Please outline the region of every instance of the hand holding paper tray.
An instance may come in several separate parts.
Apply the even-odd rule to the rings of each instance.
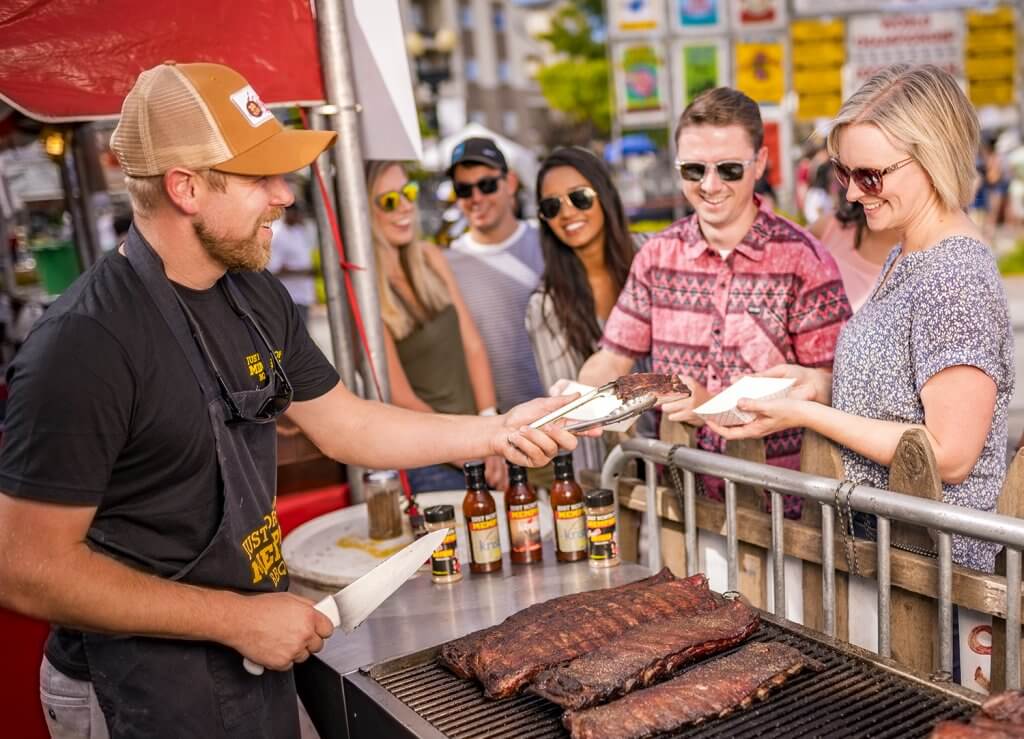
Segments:
[[[755,414],[739,410],[736,406],[740,399],[770,400],[785,397],[795,381],[793,378],[771,378],[747,376],[741,379],[694,410],[694,413],[706,421],[710,421],[721,426],[739,426],[750,422],[757,418]]]

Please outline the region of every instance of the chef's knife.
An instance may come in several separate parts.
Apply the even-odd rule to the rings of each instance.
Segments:
[[[441,544],[448,533],[448,529],[440,529],[414,541],[358,579],[333,595],[326,597],[316,604],[315,608],[328,617],[336,629],[349,633],[357,627],[382,603],[408,579]],[[245,658],[244,663],[245,669],[253,675],[261,675],[265,668]]]

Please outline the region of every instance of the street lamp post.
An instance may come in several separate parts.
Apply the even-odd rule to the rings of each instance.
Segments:
[[[450,28],[442,27],[431,36],[424,36],[416,32],[409,33],[406,38],[407,49],[415,61],[417,79],[428,87],[429,95],[425,112],[428,126],[439,138],[441,134],[438,113],[438,105],[440,98],[440,86],[451,78],[450,56],[457,42],[456,34]]]

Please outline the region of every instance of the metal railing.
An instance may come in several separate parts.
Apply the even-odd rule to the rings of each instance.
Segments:
[[[683,471],[683,518],[687,574],[693,574],[697,568],[696,474],[708,474],[725,479],[727,589],[738,590],[739,544],[737,530],[737,484],[763,487],[771,494],[771,549],[773,557],[774,613],[786,619],[784,560],[783,494],[795,495],[821,505],[823,621],[826,633],[836,638],[836,599],[834,545],[834,519],[837,488],[841,481],[648,439],[632,439],[612,450],[603,466],[600,485],[617,492],[616,479],[628,459],[644,459],[646,470],[646,500],[645,523],[648,533],[649,563],[654,570],[662,566],[657,505],[657,465],[671,462]],[[941,671],[952,674],[952,533],[1002,544],[1005,548],[1006,574],[1006,617],[1007,625],[1005,683],[1007,689],[1020,688],[1021,551],[1024,547],[1024,520],[957,506],[849,482],[845,504],[853,510],[877,516],[878,653],[891,658],[891,629],[890,522],[894,519],[936,530],[938,549],[938,590],[939,662]]]

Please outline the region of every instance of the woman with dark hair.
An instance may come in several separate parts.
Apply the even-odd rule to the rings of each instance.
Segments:
[[[891,251],[900,240],[900,232],[890,229],[874,231],[868,228],[865,214],[860,202],[847,200],[845,189],[841,194],[835,212],[822,217],[810,226],[809,230],[830,252],[837,262],[846,293],[855,312],[868,300],[883,266]]]
[[[532,295],[527,308],[526,323],[541,380],[549,388],[562,378],[575,378],[584,360],[596,350],[603,326],[625,284],[636,249],[619,196],[606,166],[596,155],[581,147],[558,148],[542,163],[537,180],[536,190],[545,268],[538,290]],[[604,448],[599,439],[583,439],[574,454],[576,468],[597,469],[602,464]]]

